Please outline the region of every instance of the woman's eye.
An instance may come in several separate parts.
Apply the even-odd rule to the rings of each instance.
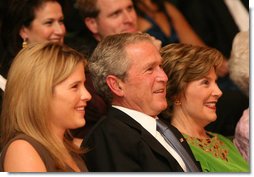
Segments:
[[[72,88],[78,88],[78,85],[73,85]]]
[[[64,20],[62,19],[63,20],[59,20],[59,22],[60,24],[64,24]]]
[[[208,80],[204,80],[203,79],[202,84],[208,85],[209,83],[209,81]]]
[[[54,22],[51,21],[46,21],[45,24],[50,25]]]

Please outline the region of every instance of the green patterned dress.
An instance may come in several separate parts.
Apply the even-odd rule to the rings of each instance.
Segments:
[[[249,165],[241,155],[237,148],[234,145],[231,140],[219,134],[208,132],[207,133],[211,138],[206,139],[202,139],[191,137],[185,134],[182,135],[186,138],[186,139],[197,161],[199,161],[204,172],[250,172],[250,168]]]

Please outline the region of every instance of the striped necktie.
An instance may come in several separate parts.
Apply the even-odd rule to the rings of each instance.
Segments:
[[[197,166],[194,161],[186,150],[175,136],[174,134],[165,123],[164,124],[161,120],[157,119],[157,130],[161,133],[163,137],[170,146],[178,153],[183,160],[185,162],[186,166],[188,172],[200,172],[199,168]]]

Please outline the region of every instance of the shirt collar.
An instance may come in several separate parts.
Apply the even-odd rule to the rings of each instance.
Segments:
[[[154,118],[141,112],[127,108],[121,106],[117,106],[113,105],[111,106],[122,111],[128,115],[137,122],[151,134],[155,137],[156,137],[156,119],[158,119],[158,117]]]

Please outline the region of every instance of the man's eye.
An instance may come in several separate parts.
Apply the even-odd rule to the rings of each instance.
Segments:
[[[146,72],[151,73],[153,72],[154,68],[152,67],[148,67],[150,68],[147,68]]]
[[[135,10],[134,9],[134,7],[132,6],[130,6],[127,8],[128,12]]]
[[[117,11],[113,13],[112,16],[112,17],[116,17],[119,16],[120,12],[121,11]]]

